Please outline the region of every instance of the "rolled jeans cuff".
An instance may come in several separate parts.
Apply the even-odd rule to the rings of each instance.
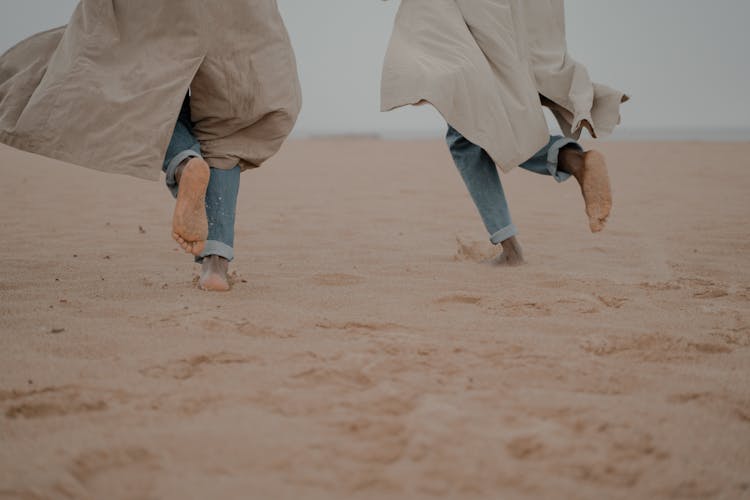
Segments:
[[[583,148],[573,139],[569,138],[561,138],[554,142],[550,147],[547,156],[547,168],[551,176],[558,182],[563,182],[570,178],[571,174],[558,170],[559,154],[561,149],[567,146],[573,146],[580,151],[583,152]]]
[[[200,256],[196,257],[196,262],[201,262],[206,257],[213,255],[219,256],[231,262],[234,258],[234,251],[232,247],[222,242],[213,240],[206,241],[204,250]]]
[[[176,171],[180,164],[187,159],[195,157],[200,158],[201,156],[198,152],[188,149],[177,154],[168,164],[165,171],[166,175],[166,184],[172,195],[176,198],[178,194],[178,184],[176,178]]]
[[[517,229],[514,224],[511,224],[494,233],[490,238],[490,240],[493,245],[497,245],[510,238],[517,235],[518,233]]]

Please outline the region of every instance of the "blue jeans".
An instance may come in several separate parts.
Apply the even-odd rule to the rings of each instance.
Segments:
[[[507,201],[495,163],[485,151],[465,138],[457,131],[449,125],[446,139],[455,163],[466,185],[490,236],[490,241],[496,245],[516,235],[517,229],[512,221]],[[558,136],[551,136],[548,144],[527,161],[519,166],[524,169],[539,174],[551,176],[560,183],[566,180],[571,176],[557,169],[560,150],[566,146],[572,146],[584,151],[575,140]]]
[[[234,259],[234,231],[236,207],[239,187],[241,168],[238,166],[230,170],[211,168],[209,181],[206,194],[206,209],[209,230],[204,252],[195,260],[199,262],[205,257],[212,255],[220,256],[230,261]],[[194,157],[201,157],[200,145],[193,133],[193,125],[190,114],[189,96],[184,102],[170,143],[168,147],[163,166],[163,170],[166,175],[166,183],[173,196],[177,197],[178,189],[175,174],[178,167],[184,160]]]

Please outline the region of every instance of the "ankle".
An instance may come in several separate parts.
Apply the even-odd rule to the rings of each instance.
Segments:
[[[577,147],[570,146],[566,146],[559,151],[558,162],[558,169],[563,172],[573,175],[576,179],[580,179],[583,173],[584,167],[584,155],[586,154]]]
[[[502,247],[504,252],[511,254],[521,254],[521,247],[517,237],[513,236],[501,242]]]
[[[516,266],[524,263],[523,253],[519,241],[514,235],[513,237],[509,238],[501,243],[503,249],[502,253],[494,258],[491,263],[502,266]]]
[[[204,272],[224,274],[228,273],[229,264],[229,260],[223,257],[216,255],[208,255],[203,258],[202,264],[202,268]]]

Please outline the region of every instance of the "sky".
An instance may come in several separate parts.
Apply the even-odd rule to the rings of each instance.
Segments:
[[[750,87],[750,31],[746,26],[750,13],[750,0],[567,0],[566,11],[569,50],[576,59],[586,64],[594,80],[623,90],[633,98],[623,108],[622,134],[690,137],[694,134],[724,134],[733,138],[750,139],[750,100],[743,92]],[[378,134],[388,137],[427,136],[441,132],[445,126],[438,114],[429,107],[408,108],[389,113],[379,113],[379,85],[383,60],[399,0],[277,0],[295,47],[305,103],[295,133],[299,136],[341,134]],[[73,0],[0,0],[0,51],[4,51],[21,39],[36,32],[66,23],[77,1]]]

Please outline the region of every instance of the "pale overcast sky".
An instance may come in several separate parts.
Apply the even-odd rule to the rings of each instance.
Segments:
[[[750,129],[750,101],[745,94],[750,85],[750,31],[746,27],[750,14],[750,0],[568,0],[566,6],[570,50],[577,59],[587,64],[594,79],[625,90],[634,98],[623,109],[623,128],[634,129]],[[398,1],[362,0],[278,0],[290,31],[297,54],[304,95],[304,108],[297,127],[296,134],[377,133],[392,136],[402,133],[419,135],[437,133],[444,127],[439,118],[431,109],[409,109],[387,114],[379,114],[379,86],[381,66]],[[4,51],[19,40],[35,32],[65,23],[77,0],[0,0],[0,51]]]

